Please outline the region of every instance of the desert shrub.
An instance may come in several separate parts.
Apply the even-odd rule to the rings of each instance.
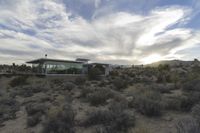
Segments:
[[[74,133],[74,127],[75,123],[74,119],[75,117],[75,113],[72,108],[71,105],[67,104],[62,107],[60,108],[51,108],[47,115],[46,122],[45,121],[44,126],[43,133]]]
[[[15,114],[20,108],[19,104],[16,100],[11,97],[7,96],[1,96],[0,99],[0,123],[1,123],[6,120],[13,119],[17,118],[16,117],[16,114]]]
[[[63,84],[62,83],[65,81],[63,79],[55,78],[57,79],[53,79],[52,78],[51,83],[59,86]]]
[[[177,133],[199,133],[200,129],[200,127],[196,120],[194,118],[190,117],[185,117],[177,121],[176,125]]]
[[[170,85],[158,84],[153,84],[149,87],[152,87],[150,88],[161,93],[170,93],[172,89],[173,90],[174,89],[174,85]]]
[[[128,102],[126,98],[121,95],[117,94],[115,94],[115,95],[111,101],[110,102],[108,107],[109,109],[110,110],[114,112],[120,112],[128,108]]]
[[[69,90],[70,91],[76,87],[76,85],[74,83],[70,82],[66,82],[62,84],[63,91],[64,90]]]
[[[166,83],[166,76],[163,74],[159,74],[157,77],[157,83]]]
[[[193,80],[188,82],[187,81],[184,85],[183,83],[183,91],[189,92],[190,91],[200,91],[200,80]]]
[[[19,76],[17,77],[16,77],[10,81],[9,85],[12,87],[20,86],[28,84],[28,80],[27,82],[28,76]]]
[[[115,133],[121,131],[128,131],[126,130],[130,127],[133,127],[135,123],[135,119],[134,115],[131,114],[124,111],[120,112],[117,112],[117,113],[110,110],[96,110],[98,111],[91,112],[88,117],[84,123],[85,126],[98,125],[104,125],[104,128],[105,126],[107,132],[111,133]]]
[[[200,124],[200,104],[198,104],[193,107],[191,113],[192,111],[192,116],[196,119],[199,124]]]
[[[28,115],[29,116],[35,115],[37,113],[43,113],[44,114],[47,108],[44,104],[36,103],[31,103],[27,104],[25,108]]]
[[[91,103],[90,104],[94,106],[103,105],[106,103],[106,100],[112,97],[113,97],[113,93],[110,89],[104,88],[100,88],[98,89],[97,89],[93,92],[88,94],[87,97],[87,101]]]
[[[94,133],[113,133],[113,131],[111,131],[110,127],[104,126],[96,126],[95,129]]]
[[[170,98],[166,98],[162,101],[163,103],[163,105],[166,110],[175,110],[180,111],[180,108],[181,102],[180,98],[176,97],[168,97]]]
[[[30,97],[34,95],[36,93],[43,92],[47,90],[45,87],[40,84],[39,85],[35,84],[37,85],[30,85],[32,86],[28,85],[20,87],[16,87],[12,90],[12,94],[14,95],[18,95],[24,97]]]
[[[77,77],[75,80],[75,84],[77,85],[81,85],[86,84],[84,83],[88,80],[87,79],[86,77]]]
[[[189,97],[181,96],[180,99],[181,103],[180,104],[180,108],[182,111],[186,111],[186,112],[191,110],[191,109],[196,102],[194,98],[193,97]]]
[[[86,87],[84,86],[80,88],[81,90],[80,98],[81,97],[82,98],[86,98],[88,94],[92,93],[92,91],[93,93],[95,89],[94,89],[90,87]]]
[[[133,102],[133,106],[137,109],[138,112],[147,116],[160,116],[161,114],[162,109],[161,96],[159,92],[154,91],[150,90],[144,90],[146,89],[142,90],[138,92],[133,96],[134,98]]]
[[[98,86],[100,87],[104,87],[109,84],[109,82],[104,80],[103,80],[99,82]]]
[[[88,78],[91,80],[98,80],[100,75],[101,75],[101,73],[100,69],[96,68],[91,68],[88,72]]]
[[[28,116],[27,119],[27,126],[29,127],[33,127],[37,125],[42,119],[41,120],[42,114],[43,113],[38,112],[40,113],[37,113],[32,116]]]
[[[190,111],[194,104],[196,103],[195,98],[191,97],[188,97],[183,95],[183,96],[170,97],[164,100],[163,99],[163,103],[165,107],[165,109],[172,110],[187,112]]]
[[[128,82],[125,80],[121,78],[116,78],[113,80],[113,84],[117,90],[121,90],[127,87],[128,86]]]
[[[119,72],[116,70],[112,70],[114,71],[111,71],[109,75],[115,77],[119,75]]]
[[[150,129],[149,127],[148,129],[146,125],[142,125],[142,126],[137,127],[132,130],[133,133],[151,133],[150,130]]]

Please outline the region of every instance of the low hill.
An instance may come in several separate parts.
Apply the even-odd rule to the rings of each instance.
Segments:
[[[190,61],[176,60],[164,60],[156,62],[155,62],[151,64],[145,65],[147,66],[156,67],[160,65],[168,65],[172,67],[179,66],[189,66],[196,65],[200,65],[200,62],[196,59],[193,60],[195,61]]]

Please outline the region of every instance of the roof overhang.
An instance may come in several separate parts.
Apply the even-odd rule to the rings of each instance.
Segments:
[[[33,64],[37,64],[47,62],[59,62],[68,63],[72,63],[83,64],[83,62],[78,61],[64,60],[54,59],[40,58],[41,59],[30,60],[32,61],[28,61],[25,63]]]

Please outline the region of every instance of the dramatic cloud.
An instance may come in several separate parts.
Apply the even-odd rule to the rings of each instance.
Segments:
[[[195,29],[184,26],[190,22],[194,17],[193,14],[197,7],[194,9],[188,6],[184,6],[172,5],[153,8],[148,8],[147,13],[143,14],[137,12],[133,10],[126,11],[122,10],[114,10],[117,6],[117,1],[113,2],[112,0],[75,0],[71,2],[67,0],[0,0],[0,63],[10,63],[14,62],[19,63],[23,63],[28,60],[42,57],[47,53],[49,58],[73,59],[77,57],[89,58],[94,61],[109,63],[126,64],[132,64],[149,63],[164,59],[184,59],[187,55],[187,59],[191,59],[195,56],[200,57],[196,54],[187,54],[182,51],[194,48],[200,49],[200,33],[198,29]],[[90,7],[87,11],[91,13],[88,17],[80,13],[83,5]],[[106,5],[105,2],[112,3]]]

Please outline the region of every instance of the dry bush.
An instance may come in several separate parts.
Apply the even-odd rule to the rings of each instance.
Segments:
[[[86,77],[77,77],[75,80],[75,84],[78,85],[84,85],[86,83],[87,79]]]
[[[195,101],[194,97],[189,97],[182,95],[184,96],[179,96],[167,98],[163,100],[163,102],[165,109],[170,110],[174,110],[179,111],[186,112],[190,111],[193,106],[194,105],[196,101]]]
[[[143,125],[138,127],[137,127],[132,130],[131,133],[151,133],[149,128],[146,127],[146,124],[145,126]]]
[[[28,115],[29,116],[31,116],[37,113],[43,113],[44,114],[47,108],[44,104],[40,103],[31,103],[27,104],[25,108]]]
[[[27,126],[29,127],[33,127],[37,125],[42,119],[43,118],[41,118],[44,113],[45,115],[45,113],[47,109],[47,108],[44,104],[36,103],[30,103],[26,105],[25,108],[28,116],[27,117]]]
[[[16,100],[11,97],[7,96],[1,96],[0,99],[0,125],[3,121],[11,119],[15,119],[16,118],[16,114],[15,114],[19,109],[20,108],[19,104]]]
[[[181,101],[179,97],[171,97],[163,99],[163,102],[162,100],[164,108],[167,110],[173,110],[180,111],[181,109]]]
[[[13,91],[10,93],[14,96],[18,95],[24,97],[30,97],[34,95],[35,93],[46,92],[47,90],[47,88],[41,84],[37,84],[33,85],[28,85],[20,87],[16,87],[10,91]]]
[[[51,84],[59,86],[63,84],[61,83],[64,83],[64,79],[58,78],[54,78],[56,79],[52,79],[51,82],[50,80]]]
[[[93,92],[88,94],[87,97],[87,101],[91,103],[90,104],[94,106],[103,105],[107,102],[105,101],[108,100],[108,99],[113,97],[114,94],[113,93],[110,89],[104,88],[99,88],[97,89]]]
[[[177,133],[199,133],[200,129],[200,127],[196,120],[194,118],[190,117],[185,117],[177,121],[176,125]]]
[[[134,126],[135,124],[135,119],[134,115],[131,114],[124,111],[119,112],[115,112],[110,110],[98,110],[90,113],[88,117],[84,123],[84,124],[87,128],[87,126],[99,125],[103,125],[103,129],[101,128],[104,132],[114,133],[121,132],[126,132],[129,128]]]
[[[191,111],[193,116],[198,122],[200,125],[200,104],[195,105],[192,109],[192,111]]]
[[[112,81],[112,82],[116,89],[116,90],[120,90],[124,89],[128,86],[128,82],[122,78],[118,78],[120,77],[116,78]]]
[[[140,90],[134,94],[133,105],[138,112],[147,116],[160,116],[161,114],[162,108],[161,97],[160,93],[149,89],[142,89]]]
[[[76,87],[76,85],[74,83],[70,82],[66,82],[62,84],[62,88],[63,90],[67,90],[70,91]]]
[[[37,125],[42,119],[41,116],[42,118],[42,113],[39,112],[31,116],[28,116],[27,119],[27,126],[29,127],[33,127]]]
[[[28,80],[28,76],[19,76],[17,77],[16,77],[10,81],[9,85],[12,87],[21,86],[29,84],[28,83],[27,78]]]
[[[114,112],[121,112],[126,109],[128,109],[128,102],[126,98],[126,97],[123,96],[119,94],[115,94],[115,95],[111,101],[110,102],[108,106],[109,110],[113,111]]]
[[[49,111],[46,117],[47,117],[45,122],[44,125],[43,133],[74,133],[75,119],[74,121],[75,115],[75,113],[70,104],[65,104],[64,106],[59,108],[60,107],[52,107]]]
[[[91,68],[88,73],[88,79],[93,80],[99,80],[100,77],[99,77],[101,74],[101,70],[98,68]]]
[[[200,80],[195,79],[195,80],[190,81],[183,84],[183,91],[189,92],[190,91],[195,91],[199,92],[200,90]]]
[[[86,87],[84,86],[80,88],[81,90],[80,98],[81,97],[82,98],[86,98],[88,94],[89,94],[95,91],[95,89],[91,87]]]
[[[174,87],[174,85],[169,84],[171,85],[163,84],[153,84],[149,87],[152,87],[150,88],[156,91],[159,91],[161,93],[171,93],[171,89],[172,90],[176,89]]]

